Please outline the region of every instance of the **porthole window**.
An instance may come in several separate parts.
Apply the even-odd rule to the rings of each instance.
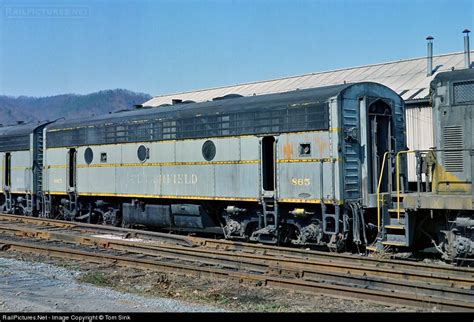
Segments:
[[[143,145],[140,145],[137,151],[137,155],[138,159],[142,162],[145,162],[149,157],[149,149],[147,148]]]
[[[204,143],[202,147],[202,154],[205,160],[210,161],[212,161],[214,158],[216,154],[216,149],[215,144],[211,141],[209,140],[205,142]]]
[[[93,160],[93,150],[89,147],[85,150],[84,155],[84,159],[86,163],[87,164],[91,164]]]

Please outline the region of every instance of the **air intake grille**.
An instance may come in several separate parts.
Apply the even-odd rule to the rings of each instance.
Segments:
[[[459,104],[469,102],[474,102],[474,81],[467,81],[465,82],[461,82],[454,84],[453,88],[454,90],[454,102],[455,104]]]
[[[451,150],[463,150],[463,130],[461,126],[446,126],[443,130],[443,154],[444,164],[447,171],[452,172],[463,172],[463,151],[448,151]]]

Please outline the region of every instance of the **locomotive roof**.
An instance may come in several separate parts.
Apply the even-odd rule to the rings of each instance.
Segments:
[[[44,122],[42,123],[30,123],[24,124],[10,125],[2,127],[0,127],[0,137],[18,136],[21,135],[28,135],[34,131],[37,128],[46,123]]]
[[[320,103],[326,102],[329,98],[336,96],[345,89],[355,84],[343,84],[337,85],[280,93],[246,97],[236,97],[198,103],[188,103],[165,106],[158,108],[151,108],[126,111],[79,119],[57,121],[49,126],[47,130],[55,130],[68,128],[83,127],[111,123],[116,123],[157,118],[165,119],[170,118],[192,117],[197,115],[212,114],[217,114],[236,111],[241,111],[246,108],[270,109],[276,106],[301,103],[311,101],[311,102]]]
[[[457,81],[455,80],[463,81],[470,80],[474,79],[474,68],[469,68],[471,69],[452,70],[454,71],[443,72],[436,75],[436,76],[433,80],[430,85],[433,89],[434,85],[439,82],[452,81]]]
[[[40,122],[38,123],[33,123],[12,125],[3,127],[0,127],[0,152],[7,152],[24,150],[28,150],[30,146],[30,134],[34,132],[38,128],[44,126],[49,122]]]

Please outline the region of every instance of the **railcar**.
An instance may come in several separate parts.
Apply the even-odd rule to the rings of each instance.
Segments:
[[[0,177],[1,181],[0,192],[0,202],[4,211],[26,215],[30,216],[37,213],[40,209],[42,185],[42,175],[43,135],[42,131],[48,123],[43,122],[35,124],[18,124],[4,127],[0,127]]]
[[[341,249],[349,240],[357,244],[367,244],[377,236],[377,192],[391,192],[395,174],[387,175],[379,182],[380,175],[387,166],[381,158],[386,150],[396,152],[406,149],[403,101],[394,91],[380,84],[364,82],[250,97],[226,96],[207,102],[181,104],[116,113],[86,119],[58,121],[47,126],[44,132],[44,157],[41,216],[60,217],[68,220],[99,221],[112,224],[141,225],[174,231],[201,232],[224,234],[226,238],[248,240],[275,244],[318,245]],[[400,173],[406,186],[406,165],[401,165]]]
[[[185,102],[181,104],[121,112],[91,118],[0,127],[0,209],[10,213],[129,226],[139,225],[163,230],[220,234],[227,238],[273,243],[330,247],[340,251],[350,241],[352,245],[362,245],[373,251],[391,249],[404,252],[431,248],[441,253],[447,261],[463,261],[474,256],[474,193],[472,178],[474,170],[473,143],[474,70],[468,69],[437,74],[430,86],[436,146],[428,150],[410,151],[406,148],[403,100],[394,92],[381,84],[364,82],[250,97],[230,95],[201,103]],[[417,183],[416,191],[408,191],[407,160],[415,158]]]

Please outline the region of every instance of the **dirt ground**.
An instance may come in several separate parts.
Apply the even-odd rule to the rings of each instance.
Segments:
[[[214,312],[222,310],[211,306],[194,304],[175,299],[163,297],[146,297],[136,294],[120,292],[111,288],[97,286],[89,283],[80,282],[83,274],[79,271],[44,263],[28,261],[18,258],[8,258],[0,257],[0,312],[75,312],[170,312]]]
[[[171,311],[175,311],[176,306],[182,306],[177,311],[193,311],[196,304],[205,311],[263,312],[420,312],[424,310],[410,307],[386,305],[369,301],[333,297],[317,294],[310,294],[242,283],[231,280],[200,278],[189,276],[131,269],[114,266],[103,266],[79,262],[48,258],[41,256],[5,252],[0,254],[4,258],[17,259],[23,261],[27,267],[29,262],[46,263],[59,270],[71,272],[78,285],[88,285],[104,290],[150,299],[163,299],[174,300]],[[116,305],[112,298],[109,304],[104,300],[100,306],[103,311],[113,311]],[[145,308],[134,307],[133,311],[154,311],[153,305],[149,305]],[[0,310],[8,303],[0,303]],[[158,305],[155,311],[164,311]],[[2,286],[0,282],[0,299],[2,294]],[[68,311],[66,306],[62,311]],[[41,294],[47,298],[48,294]]]

